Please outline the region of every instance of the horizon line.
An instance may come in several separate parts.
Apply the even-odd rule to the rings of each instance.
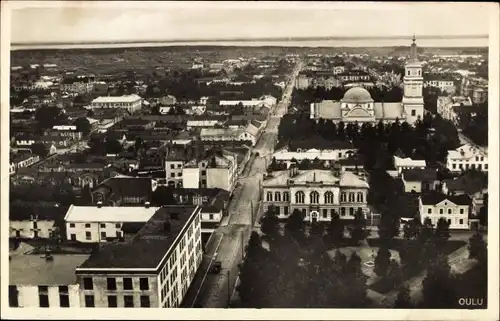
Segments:
[[[323,36],[317,37],[313,36],[289,37],[268,37],[246,38],[220,38],[198,39],[161,39],[139,40],[104,40],[62,41],[38,42],[11,42],[11,46],[53,45],[72,45],[105,44],[124,44],[133,43],[137,44],[148,43],[154,43],[171,42],[175,43],[188,42],[217,42],[228,41],[232,42],[243,41],[295,41],[340,40],[380,39],[412,39],[413,35],[395,35],[391,36]],[[454,39],[467,39],[488,38],[489,34],[473,34],[469,35],[425,35],[417,36],[416,39],[437,39],[441,38]]]

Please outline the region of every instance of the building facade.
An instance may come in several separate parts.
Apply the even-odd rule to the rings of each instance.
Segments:
[[[432,224],[435,226],[440,218],[444,218],[449,224],[450,229],[469,229],[469,213],[471,205],[471,199],[466,195],[460,195],[456,196],[452,195],[436,194],[430,194],[426,195],[421,195],[419,199],[419,211],[422,224],[426,218],[431,219]]]
[[[129,112],[134,112],[140,110],[142,106],[142,99],[139,95],[131,94],[133,95],[128,95],[116,97],[110,96],[102,96],[97,98],[92,101],[91,106],[92,109],[104,109],[109,108],[116,109],[118,108],[127,110]]]
[[[353,219],[356,212],[360,210],[366,215],[368,213],[367,198],[369,186],[363,176],[350,172],[336,172],[328,170],[308,170],[300,172],[293,167],[286,171],[277,171],[272,173],[270,177],[265,177],[263,183],[263,207],[264,211],[272,209],[277,213],[279,218],[285,219],[295,210],[302,211],[305,215],[304,220],[309,222],[318,221],[330,221],[335,212],[343,219]]]
[[[446,166],[450,171],[455,173],[464,171],[470,169],[476,169],[480,171],[488,171],[488,158],[487,154],[475,147],[469,144],[466,144],[461,146],[455,150],[449,150],[446,161]]]
[[[108,244],[91,255],[89,259],[76,269],[77,282],[80,286],[80,299],[83,307],[113,307],[174,308],[180,305],[201,262],[203,253],[201,242],[201,226],[200,207],[165,206],[158,210],[130,242],[122,244]]]

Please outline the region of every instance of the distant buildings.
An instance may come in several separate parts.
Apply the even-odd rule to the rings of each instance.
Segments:
[[[241,106],[245,108],[248,107],[253,107],[251,108],[259,107],[263,107],[270,108],[274,107],[277,103],[277,99],[275,97],[268,95],[266,95],[259,98],[260,99],[244,100],[220,100],[219,105],[222,106]]]
[[[426,194],[422,194],[419,199],[419,212],[422,224],[428,217],[435,226],[440,218],[444,218],[449,224],[449,229],[469,229],[469,212],[471,205],[471,198],[467,195],[446,195],[435,193],[430,193]]]
[[[403,169],[401,173],[401,179],[404,185],[404,189],[405,193],[419,193],[438,190],[440,183],[437,174],[437,170],[433,168],[424,169],[416,168],[410,169]]]
[[[406,158],[401,158],[395,155],[393,157],[393,163],[395,168],[399,174],[405,169],[424,169],[426,166],[426,161],[424,160],[414,160],[408,157]]]
[[[455,85],[455,81],[452,79],[444,78],[444,76],[436,74],[429,74],[424,76],[424,87],[432,87],[440,89],[441,92],[445,92],[449,95],[454,95],[457,89]]]
[[[437,113],[443,118],[452,121],[457,127],[460,119],[460,113],[466,111],[472,113],[477,109],[474,107],[470,97],[457,97],[439,96],[437,102]]]
[[[299,171],[295,166],[288,170],[274,172],[263,180],[263,207],[265,211],[271,209],[275,210],[279,218],[285,219],[295,210],[302,211],[305,215],[304,220],[311,222],[318,221],[330,221],[335,212],[343,219],[353,219],[356,212],[361,211],[366,214],[368,210],[367,203],[368,184],[364,177],[347,171],[343,172],[334,172],[330,170],[311,170]]]
[[[470,169],[476,169],[480,171],[488,171],[488,156],[483,152],[477,148],[469,144],[466,144],[459,147],[455,150],[449,150],[446,161],[446,167],[452,172],[459,172],[464,171]]]
[[[95,82],[93,78],[87,77],[75,77],[73,78],[66,78],[62,80],[60,87],[61,92],[66,92],[70,93],[83,94],[92,92],[94,89]]]
[[[200,207],[194,206],[164,206],[156,211],[152,216],[130,240],[124,243],[111,243],[100,246],[81,266],[76,269],[77,281],[80,287],[80,299],[83,307],[137,307],[174,308],[180,305],[202,260],[201,229]]]
[[[343,149],[340,145],[338,149],[332,149],[326,150],[312,149],[304,150],[300,149],[296,151],[289,151],[287,147],[273,153],[273,157],[277,163],[286,163],[288,168],[295,162],[299,163],[304,160],[308,160],[312,162],[316,160],[321,161],[325,166],[329,166],[334,164],[336,160],[346,159],[353,155],[357,150],[346,145]]]
[[[140,110],[142,106],[142,99],[140,96],[133,94],[134,95],[117,96],[119,97],[111,96],[102,96],[97,98],[92,101],[91,106],[92,109],[104,109],[108,108],[115,109],[124,109],[130,112],[134,112]]]

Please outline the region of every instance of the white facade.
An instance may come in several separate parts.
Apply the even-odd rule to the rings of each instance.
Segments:
[[[72,82],[74,83],[66,84],[61,84],[61,88],[59,89],[63,92],[78,93],[88,93],[93,91],[95,83],[93,82],[86,82],[88,83],[82,82]]]
[[[116,97],[110,96],[102,96],[97,98],[92,101],[91,106],[92,109],[116,108],[120,108],[125,109],[130,112],[134,112],[141,109],[142,105],[142,98],[139,96],[134,94],[132,95],[128,95]]]
[[[419,119],[423,119],[424,111],[423,90],[423,86],[422,63],[418,61],[417,47],[415,42],[415,38],[414,36],[411,48],[410,60],[405,64],[405,74],[403,80],[404,92],[402,102],[406,116],[406,121],[410,124],[414,124]]]
[[[424,160],[414,160],[408,157],[409,158],[401,158],[393,155],[394,165],[398,173],[401,174],[402,170],[405,169],[424,169],[426,166],[426,161]]]
[[[469,229],[469,219],[468,221],[470,204],[468,205],[462,205],[456,204],[447,199],[445,199],[440,202],[436,204],[429,204],[423,203],[422,198],[419,198],[419,211],[422,224],[426,218],[430,218],[434,227],[440,218],[444,218],[446,220],[450,223],[449,228],[452,229]]]
[[[137,206],[103,207],[99,205],[95,206],[79,206],[71,205],[65,217],[66,231],[66,240],[77,241],[85,243],[95,243],[106,242],[110,239],[119,238],[123,237],[123,223],[136,222],[147,222],[154,214],[158,209],[158,207],[141,207]]]
[[[488,171],[488,156],[480,150],[469,144],[466,144],[461,146],[455,150],[449,150],[446,162],[446,167],[452,172],[459,172],[464,171],[468,169],[476,169],[482,171]]]
[[[448,94],[454,94],[456,90],[456,88],[453,80],[426,80],[424,83],[424,87],[431,87],[438,88],[442,91],[440,92],[445,92]]]
[[[203,171],[198,167],[193,167],[184,167],[182,170],[182,184],[183,188],[200,188],[200,184],[201,176],[200,172]]]
[[[49,307],[54,308],[66,307],[63,302],[63,297],[68,297],[69,307],[74,308],[80,308],[79,284],[72,284],[67,286],[69,291],[60,292],[60,285],[53,285],[47,286],[47,291],[44,290],[40,293],[38,285],[16,285],[18,305],[19,308],[40,308],[40,295],[48,297]]]
[[[282,162],[286,163],[288,168],[291,164],[293,158],[299,162],[300,162],[306,159],[312,161],[318,159],[325,162],[332,163],[337,160],[344,159],[349,157],[356,152],[356,149],[346,149],[324,150],[313,149],[296,151],[297,152],[291,152],[286,149],[282,149],[274,153],[273,156],[277,162]]]
[[[46,238],[44,239],[50,238],[51,232],[55,230],[54,224],[54,220],[38,219],[34,216],[29,219],[23,220],[10,219],[9,222],[10,226],[10,230],[9,237],[14,238],[25,238],[29,239],[38,238]]]

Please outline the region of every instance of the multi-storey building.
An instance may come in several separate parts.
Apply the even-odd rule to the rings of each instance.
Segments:
[[[393,158],[393,163],[395,168],[399,174],[405,169],[422,169],[426,168],[426,161],[424,160],[415,160],[408,157],[404,158],[399,157],[394,155]]]
[[[110,108],[115,109],[119,108],[124,109],[130,112],[134,112],[140,110],[142,106],[142,99],[139,95],[131,94],[133,95],[118,96],[120,97],[110,96],[102,96],[97,98],[92,101],[91,106],[92,109],[103,109]]]
[[[447,195],[436,193],[422,194],[419,199],[419,213],[422,224],[426,218],[430,218],[433,225],[436,225],[440,218],[444,218],[449,224],[450,229],[469,229],[469,213],[472,201],[468,195]]]
[[[200,206],[164,206],[156,212],[130,241],[123,243],[110,243],[100,247],[76,270],[77,282],[80,287],[80,299],[83,307],[137,307],[174,308],[180,305],[201,262],[203,253],[201,242],[201,227]]]
[[[279,218],[287,218],[295,209],[305,213],[305,220],[310,222],[317,221],[329,221],[334,214],[338,213],[342,219],[352,219],[359,209],[366,215],[368,211],[367,202],[368,184],[364,177],[348,171],[314,170],[299,171],[295,166],[286,171],[277,171],[264,178],[263,185],[263,204],[264,212],[273,207]]]
[[[455,80],[445,79],[441,76],[439,75],[429,74],[425,76],[424,87],[430,87],[439,88],[441,92],[445,92],[450,95],[455,94],[456,91]]]
[[[469,144],[465,144],[454,150],[449,150],[447,155],[446,166],[451,172],[459,172],[464,171],[470,169],[476,169],[480,171],[488,171],[488,157],[486,153],[475,147]]]

